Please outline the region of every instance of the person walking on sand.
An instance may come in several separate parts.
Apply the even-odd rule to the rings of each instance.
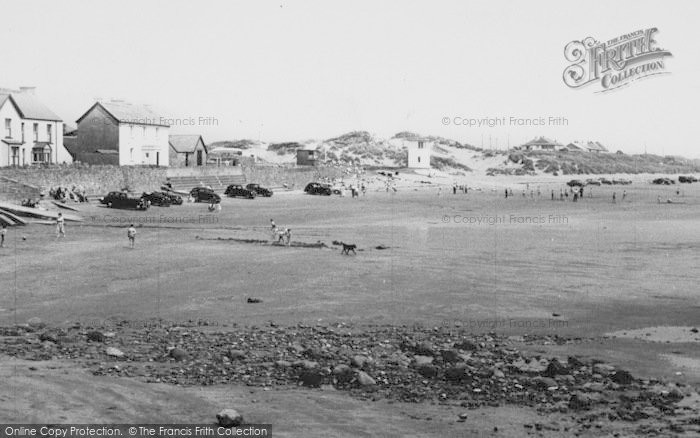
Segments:
[[[554,190],[552,190],[551,193],[551,199],[552,201],[556,198],[553,197],[555,196],[554,194]]]
[[[509,198],[508,197],[508,189],[505,189],[505,199]]]
[[[7,225],[3,223],[2,227],[0,230],[0,248],[4,247],[5,238],[7,231]]]
[[[287,228],[285,232],[285,242],[286,246],[290,246],[291,238],[291,229]]]
[[[57,235],[56,238],[65,237],[65,220],[62,214],[62,213],[59,212],[56,221],[56,231]]]
[[[135,246],[135,244],[136,230],[133,224],[131,224],[129,228],[127,230],[127,236],[129,241],[129,245],[132,250]]]
[[[616,192],[613,192],[612,197],[612,202],[615,203],[616,203]]]
[[[623,190],[622,198],[623,202],[626,198],[626,190]]]

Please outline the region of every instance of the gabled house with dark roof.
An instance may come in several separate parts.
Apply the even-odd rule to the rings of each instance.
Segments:
[[[547,150],[551,151],[560,150],[565,146],[555,140],[551,140],[543,136],[541,136],[519,146],[517,146],[513,149],[520,150],[524,150],[528,151],[533,150]]]
[[[208,152],[207,147],[200,135],[169,135],[170,157],[170,167],[181,167],[202,166],[206,165]]]
[[[47,164],[68,163],[72,162],[72,158],[63,145],[63,123],[61,119],[41,102],[36,96],[34,87],[21,87],[20,90],[0,89],[0,154],[0,167],[9,166],[18,166],[36,164]]]
[[[76,161],[92,164],[142,165],[169,166],[169,123],[146,105],[133,104],[121,100],[97,101],[77,121],[77,140],[74,152]]]

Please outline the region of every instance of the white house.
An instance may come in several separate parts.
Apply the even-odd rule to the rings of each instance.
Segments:
[[[407,167],[412,168],[426,169],[430,168],[431,149],[432,145],[430,141],[420,138],[414,138],[412,139],[404,139],[403,143],[407,150],[408,154]]]
[[[61,119],[37,99],[34,87],[21,87],[20,90],[0,89],[0,126],[2,130],[0,134],[0,167],[7,166],[16,166],[36,164],[47,164],[68,163],[72,162],[72,158],[63,145],[63,123]]]
[[[146,165],[169,166],[169,126],[166,119],[162,118],[146,105],[133,104],[119,100],[97,101],[77,121],[77,135],[76,160],[93,164]]]
[[[546,137],[542,136],[519,146],[516,146],[512,149],[519,150],[524,150],[528,151],[533,150],[545,150],[554,151],[563,149],[565,146],[555,140],[551,140]]]

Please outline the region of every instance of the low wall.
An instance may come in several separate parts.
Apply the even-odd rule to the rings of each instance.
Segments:
[[[127,189],[134,192],[151,191],[159,188],[166,179],[166,168],[132,166],[124,166],[73,164],[42,167],[0,168],[0,176],[13,179],[22,183],[38,187],[43,192],[48,192],[51,187],[63,187],[82,186],[88,194],[103,194],[109,191]]]
[[[316,181],[324,177],[333,178],[340,177],[344,174],[341,169],[328,167],[293,166],[251,166],[242,168],[243,173],[248,183],[257,183],[264,186],[277,187],[281,186],[285,184],[290,188],[303,189],[309,182]]]

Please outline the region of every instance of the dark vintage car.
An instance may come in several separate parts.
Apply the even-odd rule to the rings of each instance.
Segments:
[[[332,192],[331,188],[326,185],[315,182],[307,184],[304,190],[307,194],[316,195],[320,195],[331,196]]]
[[[166,207],[170,207],[172,204],[170,197],[161,192],[157,192],[145,193],[145,191],[142,195],[142,199],[147,200],[150,204],[150,205]]]
[[[241,185],[237,184],[232,184],[227,187],[224,194],[230,197],[242,197],[250,199],[254,199],[257,195],[255,191],[247,189]]]
[[[658,178],[653,180],[652,182],[653,184],[664,185],[671,185],[675,184],[675,181],[673,179],[662,177],[663,178]]]
[[[607,185],[611,185],[614,183],[610,180],[605,178],[600,178],[600,182],[603,184]]]
[[[194,200],[194,202],[206,202],[210,203],[212,202],[217,203],[221,203],[221,197],[217,194],[211,189],[206,187],[195,187],[190,191],[190,195]]]
[[[679,183],[691,183],[698,182],[698,180],[696,177],[692,176],[679,176],[678,181],[679,179]]]
[[[100,202],[108,207],[112,208],[133,209],[146,210],[149,206],[148,201],[142,197],[138,198],[128,196],[128,194],[124,192],[110,192],[109,194],[101,198],[100,197]]]
[[[584,183],[579,180],[570,180],[570,181],[566,183],[569,187],[573,187],[577,186],[578,187],[583,187],[584,185]]]
[[[590,185],[601,186],[601,182],[599,180],[591,179],[587,179],[586,181],[586,185]]]
[[[259,196],[267,197],[271,197],[273,194],[272,190],[268,189],[269,188],[261,187],[259,184],[251,183],[245,186],[246,189],[253,191]]]

